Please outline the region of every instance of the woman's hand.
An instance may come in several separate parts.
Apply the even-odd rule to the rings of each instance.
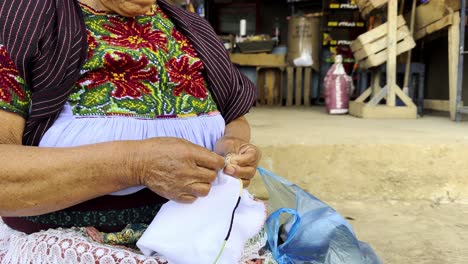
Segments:
[[[211,184],[215,179],[219,170],[223,168],[224,164],[224,158],[200,146],[193,144],[186,140],[174,138],[155,138],[136,142],[137,148],[130,160],[134,175],[134,183],[146,186],[159,195],[168,199],[183,203],[193,203],[197,198],[207,196],[211,188]]]
[[[251,180],[255,175],[258,164],[261,158],[261,151],[254,145],[235,137],[227,137],[225,136],[218,141],[215,146],[215,152],[223,156],[226,156],[227,163],[224,172],[237,178],[242,179],[244,186],[245,187],[249,186]]]

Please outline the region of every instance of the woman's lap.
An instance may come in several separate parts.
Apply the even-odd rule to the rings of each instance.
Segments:
[[[92,240],[83,228],[48,230],[28,235],[11,229],[2,222],[0,217],[0,263],[64,263],[68,264],[79,263],[103,263],[107,264],[116,263],[135,264],[139,263],[144,264],[163,264],[168,262],[163,256],[155,257],[146,257],[131,249],[101,244]],[[244,250],[244,256],[241,263],[274,263],[270,254],[263,249],[266,243],[266,235],[262,232],[248,242]],[[195,259],[193,263],[197,263]]]

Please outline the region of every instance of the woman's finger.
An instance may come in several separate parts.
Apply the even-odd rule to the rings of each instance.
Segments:
[[[187,186],[187,192],[191,195],[195,196],[196,197],[206,197],[209,193],[211,189],[211,185],[210,183],[202,182],[196,182],[198,183],[189,184],[191,185]]]
[[[256,166],[258,162],[260,159],[260,153],[255,149],[250,149],[244,152],[244,153],[233,156],[230,160],[230,164],[237,165],[242,167],[247,166]]]
[[[251,180],[254,176],[256,172],[256,171],[255,167],[244,167],[242,168],[235,165],[229,165],[224,169],[224,173],[226,174],[242,180],[244,188],[249,186]]]
[[[249,186],[251,182],[251,180],[249,179],[242,179],[243,184],[243,188],[245,188]]]
[[[194,202],[197,198],[198,197],[188,194],[181,194],[183,195],[179,195],[177,199],[175,201],[180,203],[189,204]]]
[[[255,176],[256,172],[256,167],[252,166],[242,167],[234,165],[233,166],[233,167],[235,171],[232,176],[233,176],[240,179],[251,179]]]

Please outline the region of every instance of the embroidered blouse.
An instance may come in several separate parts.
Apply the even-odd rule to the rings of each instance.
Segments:
[[[96,11],[82,4],[85,23],[87,27],[88,53],[87,60],[81,71],[81,77],[76,84],[68,100],[75,116],[126,116],[146,119],[184,117],[202,115],[217,111],[217,107],[208,89],[203,73],[204,66],[188,39],[177,30],[172,22],[159,7],[155,6],[151,15],[128,18]],[[29,110],[30,94],[4,47],[0,43],[0,108],[26,116]]]

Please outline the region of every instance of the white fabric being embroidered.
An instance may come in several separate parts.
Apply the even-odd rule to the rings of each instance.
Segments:
[[[148,256],[159,253],[165,256],[171,264],[192,264],[194,258],[200,263],[213,264],[220,253],[220,257],[216,263],[221,264],[238,263],[241,259],[245,243],[259,232],[264,223],[266,211],[264,203],[255,201],[246,190],[242,190],[242,182],[239,180],[220,172],[216,181],[207,197],[197,199],[193,204],[182,204],[171,201],[165,204],[158,213],[137,244],[141,251]],[[224,247],[224,243],[229,231],[230,235]],[[234,217],[231,231],[230,229],[232,217]]]

